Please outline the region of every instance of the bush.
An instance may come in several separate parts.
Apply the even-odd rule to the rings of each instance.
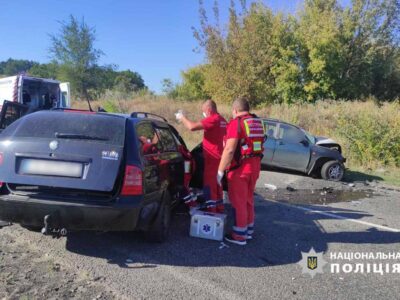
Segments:
[[[337,134],[344,138],[346,147],[352,159],[364,166],[370,167],[385,166],[400,166],[400,122],[399,105],[395,104],[390,105],[386,104],[380,109],[375,105],[371,103],[366,103],[372,109],[364,109],[363,111],[355,110],[351,110],[346,113],[341,114],[338,120]]]

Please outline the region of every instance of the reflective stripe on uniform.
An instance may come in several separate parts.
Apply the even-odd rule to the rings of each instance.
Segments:
[[[257,118],[248,118],[250,119],[246,119],[243,121],[246,132],[246,135],[249,137],[264,137],[265,133],[265,128],[264,128],[262,120]]]
[[[247,234],[247,227],[241,227],[233,226],[233,232],[237,235],[242,236],[246,236]]]
[[[253,145],[253,151],[261,151],[262,149],[262,147],[261,142],[254,142]]]
[[[252,234],[254,233],[254,223],[250,223],[252,224],[248,224],[247,229],[247,234],[251,235]]]
[[[259,133],[251,133],[253,134],[249,134],[248,137],[262,138],[266,135]]]

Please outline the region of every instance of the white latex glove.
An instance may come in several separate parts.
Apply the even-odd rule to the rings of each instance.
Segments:
[[[175,112],[175,116],[177,121],[181,121],[181,120],[183,116],[183,112],[184,111],[180,110],[176,113]]]
[[[222,186],[220,185],[222,185],[221,181],[222,183],[222,179],[224,176],[224,172],[222,171],[218,171],[217,176],[217,181],[218,185]]]

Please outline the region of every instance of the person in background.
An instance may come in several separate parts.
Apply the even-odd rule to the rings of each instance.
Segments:
[[[203,143],[204,168],[203,179],[203,186],[204,196],[206,200],[210,200],[210,206],[207,210],[210,212],[216,212],[221,213],[225,210],[222,202],[223,196],[222,187],[217,182],[215,175],[217,173],[223,149],[223,137],[225,136],[227,123],[225,119],[218,113],[216,103],[212,100],[206,100],[202,105],[202,113],[204,118],[200,121],[191,121],[180,111],[175,114],[178,121],[181,121],[186,128],[192,131],[203,130],[204,132],[202,143]]]

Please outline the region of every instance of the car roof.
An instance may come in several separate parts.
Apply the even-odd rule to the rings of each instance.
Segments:
[[[286,124],[297,128],[302,130],[302,128],[296,125],[277,119],[271,118],[262,118],[263,120],[277,122],[284,124]]]
[[[48,114],[57,113],[75,113],[79,114],[96,115],[101,115],[114,116],[121,117],[125,118],[130,116],[128,115],[115,113],[101,112],[86,110],[82,109],[62,108],[52,108],[54,109],[46,110],[40,110],[34,113]]]
[[[70,109],[60,108],[62,109],[58,109],[38,111],[38,113],[44,113],[44,114],[57,112],[72,113],[78,113],[91,115],[106,116],[122,118],[129,119],[135,122],[135,123],[144,120],[150,120],[158,124],[168,124],[167,120],[160,116],[145,112],[134,112],[130,114],[119,113],[103,112],[99,112],[87,110],[75,109]]]

